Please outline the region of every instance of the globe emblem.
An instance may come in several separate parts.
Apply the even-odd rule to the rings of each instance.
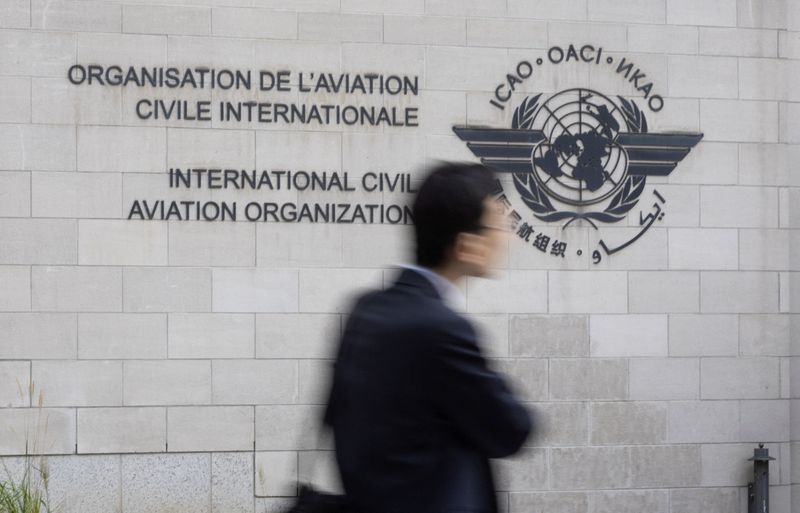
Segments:
[[[600,202],[610,197],[623,185],[628,173],[628,159],[625,149],[615,140],[622,127],[626,127],[626,119],[615,103],[602,94],[584,89],[568,89],[552,96],[538,109],[531,123],[531,128],[541,130],[545,139],[534,147],[532,154],[533,174],[540,187],[551,197],[570,205],[588,205]]]

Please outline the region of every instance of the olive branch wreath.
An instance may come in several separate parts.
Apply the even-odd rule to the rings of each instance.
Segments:
[[[534,213],[535,217],[543,221],[548,222],[570,219],[567,224],[577,219],[585,219],[597,230],[597,226],[591,220],[607,223],[620,222],[630,210],[637,204],[639,197],[643,192],[646,180],[646,176],[628,176],[624,184],[605,209],[600,212],[588,212],[560,211],[555,208],[546,194],[539,186],[531,173],[513,173],[514,184],[523,201]],[[512,129],[529,130],[533,123],[533,119],[539,106],[538,101],[542,94],[526,97],[516,109],[512,119]],[[629,133],[647,133],[647,122],[644,114],[635,103],[618,96],[620,103],[620,111],[625,118]]]

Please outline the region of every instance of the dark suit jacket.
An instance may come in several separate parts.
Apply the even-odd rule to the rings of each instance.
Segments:
[[[488,368],[477,344],[475,331],[468,321],[447,307],[428,278],[414,270],[406,269],[391,288],[366,294],[357,301],[349,317],[340,343],[325,421],[333,430],[337,461],[345,491],[354,510],[360,513],[436,513],[462,511],[492,513],[497,511],[493,481],[488,459],[510,455],[518,450],[532,429],[530,413],[512,394],[501,377]]]

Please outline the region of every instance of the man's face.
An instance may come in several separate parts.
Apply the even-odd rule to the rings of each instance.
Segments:
[[[465,274],[472,276],[485,277],[490,276],[492,268],[496,267],[499,259],[506,247],[509,230],[509,221],[503,214],[502,203],[488,197],[484,202],[484,209],[480,221],[481,229],[474,233],[463,234],[459,245],[458,258],[465,267]]]

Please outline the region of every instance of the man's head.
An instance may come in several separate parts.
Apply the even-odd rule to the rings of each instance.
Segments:
[[[504,219],[498,204],[491,195],[495,184],[493,173],[483,165],[462,163],[443,163],[432,169],[421,186],[413,205],[416,239],[416,257],[418,265],[436,269],[446,269],[455,276],[487,276],[505,241]]]

